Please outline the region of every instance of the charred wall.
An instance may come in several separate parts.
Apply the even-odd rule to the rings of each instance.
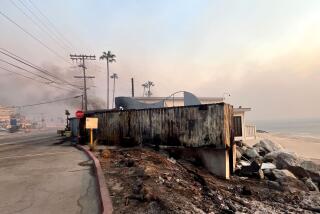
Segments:
[[[149,143],[173,146],[201,147],[208,146],[219,149],[227,148],[230,146],[232,119],[233,110],[232,106],[224,103],[213,104],[192,106],[135,110],[90,112],[85,113],[87,117],[98,117],[99,121],[99,128],[96,133],[99,140],[105,141],[109,144],[125,143],[128,144],[145,144]]]

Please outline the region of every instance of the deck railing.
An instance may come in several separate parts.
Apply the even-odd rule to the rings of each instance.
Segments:
[[[245,138],[248,139],[255,139],[256,137],[256,126],[251,124],[246,124],[245,127]]]

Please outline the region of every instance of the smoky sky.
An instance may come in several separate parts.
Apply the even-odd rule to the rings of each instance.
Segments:
[[[24,73],[19,69],[6,65],[2,66],[14,72],[22,73],[26,76],[32,77],[35,81],[29,79],[4,70],[0,70],[2,78],[0,80],[1,87],[2,89],[0,94],[2,106],[19,106],[35,104],[49,101],[48,102],[63,98],[69,98],[71,99],[43,105],[28,107],[15,108],[17,112],[24,114],[28,116],[38,118],[36,117],[43,114],[49,117],[60,116],[64,114],[64,110],[68,109],[74,115],[74,111],[81,109],[81,98],[71,98],[82,94],[83,91],[64,83],[61,80],[66,80],[71,84],[81,87],[83,86],[83,79],[76,79],[72,76],[82,76],[82,71],[76,67],[76,64],[69,69],[62,68],[48,62],[41,64],[41,68],[57,76],[60,80],[44,74],[33,69],[27,66],[22,67],[24,68],[53,80],[62,84],[45,84],[49,82],[41,78],[25,72]],[[93,81],[88,81],[88,109],[102,109],[106,107],[104,100],[97,96],[94,87]]]
[[[320,1],[285,0],[281,1],[221,1],[217,0],[207,1],[164,1],[160,2],[140,1],[125,1],[121,2],[109,1],[34,1],[51,20],[72,45],[62,48],[18,11],[10,2],[5,0],[2,5],[7,15],[59,53],[63,60],[56,56],[6,20],[0,17],[0,25],[3,30],[0,36],[0,47],[5,48],[63,78],[73,83],[82,85],[82,81],[72,77],[83,73],[76,63],[72,63],[68,54],[81,54],[96,55],[96,60],[88,63],[88,75],[94,75],[96,79],[88,80],[88,85],[93,86],[88,90],[89,108],[102,108],[106,107],[107,85],[106,62],[98,59],[102,52],[110,50],[117,56],[117,62],[110,64],[110,75],[115,72],[119,76],[115,88],[115,96],[131,96],[131,78],[134,78],[136,96],[141,96],[143,91],[141,84],[149,80],[156,84],[152,89],[154,96],[167,96],[176,91],[184,90],[189,91],[200,97],[221,97],[226,92],[232,95],[225,100],[235,106],[251,107],[252,111],[248,115],[249,120],[287,118],[307,118],[320,117],[318,106],[320,106],[320,63],[319,59],[320,49]],[[1,70],[1,90],[0,95],[1,105],[21,105],[77,95],[82,92],[78,90],[66,91],[52,88],[27,80]],[[74,111],[81,107],[81,99],[22,110],[31,113],[43,112],[58,115],[66,109]],[[112,98],[113,80],[110,80],[110,96]]]

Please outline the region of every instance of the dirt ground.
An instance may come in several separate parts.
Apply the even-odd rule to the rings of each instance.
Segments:
[[[273,187],[267,180],[262,180],[232,176],[230,180],[219,179],[200,166],[184,160],[176,160],[170,157],[165,152],[155,151],[150,148],[121,148],[111,147],[98,153],[112,200],[114,209],[114,213],[148,213],[152,214],[161,213],[307,213],[320,212],[320,193],[302,191],[298,186]]]

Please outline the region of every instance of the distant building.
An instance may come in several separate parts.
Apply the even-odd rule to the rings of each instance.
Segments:
[[[256,126],[252,124],[248,124],[246,121],[245,117],[245,113],[251,111],[251,108],[242,108],[241,106],[237,108],[234,108],[234,113],[233,118],[234,122],[235,140],[245,140],[252,139],[256,137]],[[149,104],[154,103],[160,102],[160,101],[164,100],[164,105],[167,107],[180,106],[184,106],[184,97],[172,97],[168,98],[164,97],[134,97],[134,99],[140,102]],[[199,101],[203,104],[210,104],[224,102],[224,98],[222,97],[198,97]]]
[[[0,105],[0,121],[1,123],[8,122],[10,121],[11,117],[11,115],[15,114],[14,113],[13,109],[11,108],[4,107]]]

